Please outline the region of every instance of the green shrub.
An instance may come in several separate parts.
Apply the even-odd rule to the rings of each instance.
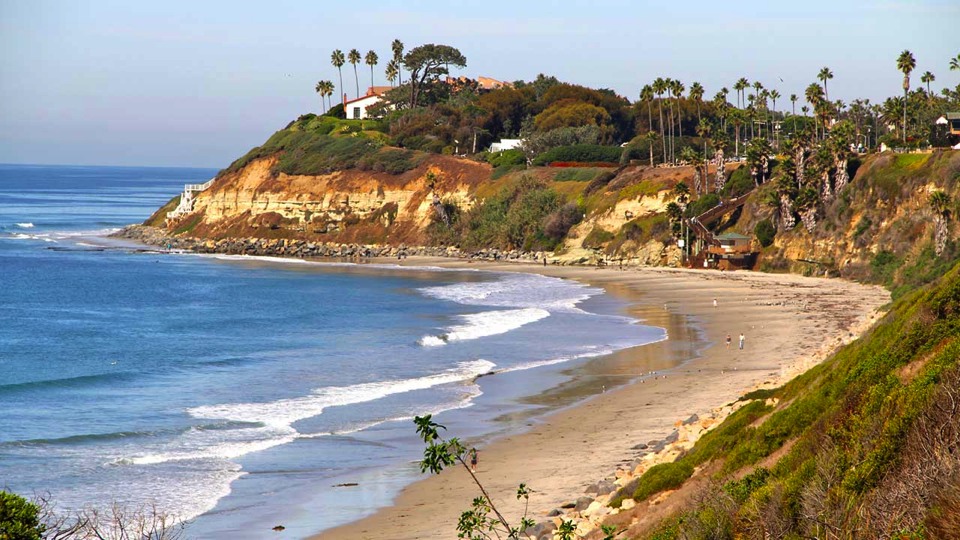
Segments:
[[[882,250],[876,254],[870,264],[873,281],[888,285],[892,283],[894,275],[901,262],[897,256],[890,251]]]
[[[522,165],[526,165],[526,158],[524,153],[518,149],[509,149],[494,153],[490,153],[487,157],[487,161],[495,168],[505,166]]]
[[[773,244],[776,233],[775,227],[769,219],[765,219],[758,222],[754,230],[754,233],[762,247],[767,247]]]
[[[39,522],[39,508],[34,504],[15,494],[0,490],[0,539],[7,540],[40,540],[45,530],[45,526]]]
[[[688,217],[695,217],[718,205],[720,201],[720,197],[715,193],[711,192],[702,196],[688,204],[685,214]]]
[[[603,247],[604,244],[613,240],[615,236],[613,233],[599,227],[595,226],[581,242],[582,247],[589,249],[597,249]]]
[[[556,246],[559,239],[548,234],[545,230],[545,226],[550,216],[560,209],[564,202],[561,195],[543,183],[525,176],[515,184],[504,187],[496,194],[484,200],[469,211],[464,217],[461,224],[461,244],[466,249],[475,249],[495,247],[510,249],[539,250],[551,250]]]
[[[554,162],[577,162],[586,163],[599,162],[618,163],[622,149],[618,147],[587,144],[579,144],[577,145],[557,147],[550,149],[533,159],[533,164],[539,166],[545,165]]]
[[[564,168],[560,170],[555,174],[554,179],[556,181],[567,181],[588,182],[593,180],[599,172],[599,169],[595,168],[574,168]]]
[[[722,196],[729,198],[733,198],[738,197],[754,189],[755,183],[753,179],[750,175],[749,168],[745,166],[741,166],[733,171],[722,189]]]
[[[638,501],[643,501],[655,494],[680,487],[693,473],[694,467],[690,464],[682,460],[676,462],[659,464],[648,469],[640,478],[637,488],[632,497]]]

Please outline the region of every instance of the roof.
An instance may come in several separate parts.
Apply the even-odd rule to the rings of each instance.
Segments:
[[[715,236],[715,239],[720,240],[752,240],[752,237],[732,232],[728,232]]]
[[[960,119],[960,112],[948,112],[944,114],[948,120],[956,120]]]
[[[387,86],[372,86],[368,88],[366,94],[357,98],[343,102],[345,106],[355,102],[363,100],[368,98],[375,97],[380,98],[378,97],[393,87]]]

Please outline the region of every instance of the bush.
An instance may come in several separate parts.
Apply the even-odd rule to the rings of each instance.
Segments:
[[[754,232],[761,246],[765,248],[772,245],[776,234],[776,230],[770,219],[765,219],[756,224]]]
[[[753,179],[750,175],[749,169],[745,166],[741,166],[733,171],[722,189],[723,196],[729,198],[735,198],[748,192],[756,187]]]
[[[505,187],[496,194],[484,200],[469,211],[460,224],[462,246],[466,249],[475,249],[495,247],[511,249],[538,250],[552,250],[560,239],[545,232],[545,225],[550,222],[550,216],[559,210],[563,204],[562,196],[541,182],[525,176],[516,184]],[[563,223],[554,223],[554,232],[560,228]]]
[[[614,164],[618,163],[621,153],[621,148],[617,147],[588,144],[576,144],[578,145],[565,146],[553,148],[539,155],[533,159],[533,164],[540,166],[553,162],[593,162],[610,163]]]
[[[554,181],[560,182],[564,181],[590,182],[598,175],[598,170],[593,168],[565,168],[565,169],[558,171],[554,177]]]
[[[34,504],[15,494],[0,490],[0,539],[7,540],[40,540],[45,530],[45,526],[40,523],[39,514],[39,508]]]
[[[655,494],[680,487],[693,473],[693,466],[683,461],[659,464],[652,467],[643,474],[633,495],[634,500],[643,501]]]
[[[720,203],[720,197],[715,193],[710,192],[704,195],[690,203],[685,212],[685,216],[690,217],[699,216],[699,215],[716,206]]]
[[[518,149],[509,149],[495,153],[490,153],[487,157],[487,161],[495,168],[503,166],[524,165],[526,164],[526,158],[523,152]]]
[[[562,240],[573,226],[581,222],[583,216],[584,210],[575,203],[567,203],[546,218],[544,226],[544,233],[548,236],[556,240]]]
[[[616,237],[613,233],[599,227],[594,227],[581,243],[582,247],[589,249],[597,249],[603,247],[603,244],[609,242]]]

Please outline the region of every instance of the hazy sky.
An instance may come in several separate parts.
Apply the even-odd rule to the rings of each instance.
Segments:
[[[338,80],[329,60],[331,49],[376,50],[382,59],[388,56],[391,39],[400,38],[408,47],[431,42],[457,46],[469,60],[464,75],[529,80],[542,72],[568,82],[613,89],[634,101],[642,85],[659,75],[704,84],[708,98],[743,75],[785,95],[802,92],[823,65],[830,66],[836,77],[828,83],[831,100],[866,97],[874,101],[901,91],[895,60],[901,50],[910,49],[919,61],[912,84],[928,69],[936,75],[935,89],[960,84],[960,71],[948,72],[948,60],[960,53],[960,4],[957,0],[776,2],[767,0],[637,2],[610,0],[576,1],[322,1],[86,1],[0,0],[0,162],[223,167],[303,112],[316,112],[320,101],[312,89],[318,79]],[[353,71],[348,63],[344,69],[345,90],[353,96]],[[369,84],[369,68],[359,65],[361,89]],[[383,60],[377,69],[378,84],[384,84]],[[790,102],[784,97],[776,106],[785,109]]]

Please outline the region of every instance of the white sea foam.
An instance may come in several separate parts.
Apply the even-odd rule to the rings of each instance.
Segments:
[[[390,395],[472,380],[479,375],[490,372],[496,365],[484,359],[459,363],[455,368],[439,373],[417,378],[359,384],[350,386],[320,388],[306,396],[259,403],[236,403],[195,407],[187,410],[192,417],[207,419],[219,419],[260,424],[256,427],[227,430],[208,430],[192,429],[171,443],[169,449],[121,458],[110,463],[145,465],[193,459],[210,459],[229,460],[291,442],[301,435],[291,426],[294,422],[319,415],[328,407],[354,404],[377,400]],[[462,401],[447,408],[466,406]],[[464,398],[469,401],[479,393]]]
[[[431,297],[467,305],[522,308],[534,307],[554,311],[580,311],[576,304],[602,292],[598,289],[566,280],[532,274],[514,274],[509,273],[501,275],[499,280],[482,282],[468,282],[421,288],[420,292]]]
[[[15,224],[17,227],[25,229],[30,228],[34,228],[34,224],[30,222],[23,222],[21,223],[17,223]]]
[[[459,315],[464,324],[450,327],[444,334],[438,336],[428,335],[420,339],[419,343],[423,346],[440,346],[453,341],[470,340],[505,333],[550,316],[549,310],[537,308],[522,308],[523,309],[489,311],[471,314]]]

